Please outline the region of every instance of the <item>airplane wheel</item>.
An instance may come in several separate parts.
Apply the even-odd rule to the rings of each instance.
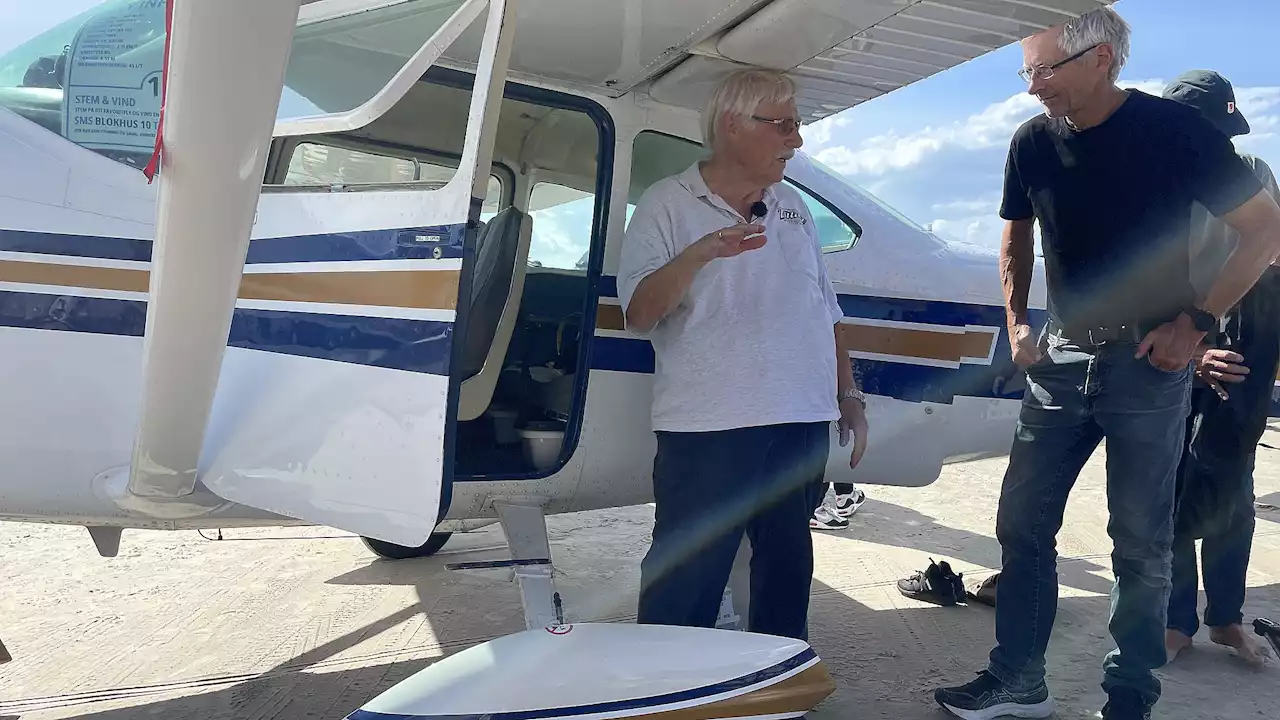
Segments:
[[[431,533],[425,544],[415,547],[407,547],[367,537],[361,537],[363,543],[375,554],[383,559],[398,560],[428,557],[435,554],[445,545],[453,533],[449,532]]]

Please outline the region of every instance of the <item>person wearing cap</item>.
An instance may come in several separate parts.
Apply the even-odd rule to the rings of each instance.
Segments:
[[[1116,84],[1130,49],[1130,27],[1112,6],[1104,6],[1023,39],[1021,76],[1045,109],[1014,132],[1006,159],[1001,217],[1005,222],[999,266],[1004,289],[1010,353],[1026,374],[1026,387],[997,509],[996,534],[1003,553],[996,593],[995,644],[979,676],[959,686],[937,688],[934,699],[946,710],[968,720],[1050,717],[1055,705],[1047,683],[1046,654],[1056,615],[1058,592],[1056,540],[1071,490],[1084,465],[1105,438],[1108,523],[1115,577],[1108,626],[1117,647],[1102,660],[1103,720],[1148,720],[1163,688],[1153,671],[1167,663],[1165,640],[1178,469],[1185,441],[1185,420],[1190,411],[1193,358],[1202,342],[1280,253],[1280,208],[1233,149],[1231,141],[1192,107]],[[1190,210],[1196,201],[1239,233],[1239,240],[1206,293],[1199,298],[1190,281]],[[1030,325],[1027,303],[1035,264],[1037,227],[1046,271],[1048,322],[1039,335]]]
[[[1219,346],[1206,350],[1197,366],[1202,382],[1192,392],[1192,412],[1187,421],[1188,444],[1179,469],[1179,495],[1173,544],[1172,587],[1168,608],[1166,648],[1170,662],[1189,646],[1199,627],[1196,539],[1203,539],[1200,556],[1207,604],[1203,616],[1213,642],[1233,648],[1249,663],[1263,664],[1270,648],[1254,641],[1244,627],[1242,613],[1255,519],[1253,473],[1255,451],[1269,416],[1272,388],[1280,366],[1280,269],[1273,264],[1224,318],[1220,330],[1208,337]],[[1239,109],[1231,83],[1217,72],[1197,70],[1184,73],[1166,88],[1162,96],[1196,108],[1229,138],[1249,134],[1250,126]],[[1204,298],[1239,239],[1238,233],[1197,203],[1192,208],[1191,279],[1199,298]],[[1280,200],[1276,178],[1265,162],[1255,156],[1239,153],[1272,197]]]
[[[757,69],[731,73],[715,86],[701,120],[709,157],[649,187],[638,202],[625,233],[618,268],[618,296],[628,330],[649,339],[656,355],[651,420],[658,440],[653,472],[655,515],[651,546],[641,564],[638,623],[713,627],[743,534],[751,540],[749,631],[805,639],[814,557],[809,522],[820,500],[834,422],[839,424],[842,445],[854,434],[849,466],[856,466],[867,444],[865,405],[839,332],[843,314],[826,270],[813,218],[798,191],[783,182],[786,163],[801,145],[795,83],[784,74]]]

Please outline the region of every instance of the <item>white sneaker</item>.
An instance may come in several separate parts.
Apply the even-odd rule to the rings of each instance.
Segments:
[[[853,492],[849,494],[837,494],[833,510],[836,515],[841,518],[847,518],[853,515],[866,502],[866,496],[864,492],[855,488]]]
[[[821,505],[814,513],[809,522],[811,528],[816,529],[834,530],[847,529],[849,526],[849,521],[837,515],[831,508],[826,505]]]

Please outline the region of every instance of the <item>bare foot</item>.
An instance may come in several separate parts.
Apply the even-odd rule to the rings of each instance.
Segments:
[[[1256,642],[1247,634],[1242,625],[1237,624],[1229,626],[1211,628],[1210,638],[1215,643],[1235,649],[1239,656],[1255,667],[1262,667],[1271,655],[1270,648],[1260,643]]]
[[[1167,629],[1165,639],[1167,658],[1167,662],[1172,663],[1181,651],[1190,647],[1193,643],[1192,638],[1176,630],[1171,629]]]

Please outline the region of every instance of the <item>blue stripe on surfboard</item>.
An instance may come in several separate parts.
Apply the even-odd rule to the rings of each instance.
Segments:
[[[447,375],[453,332],[452,322],[365,317],[237,308],[234,313],[227,346],[430,374]],[[141,301],[0,291],[0,326],[86,333],[142,337],[145,329],[146,303]]]
[[[816,658],[816,653],[810,648],[791,658],[766,669],[723,682],[698,688],[649,697],[556,708],[500,712],[483,712],[468,714],[434,714],[426,715],[381,713],[360,709],[347,716],[347,720],[537,720],[640,710],[708,698],[760,684],[799,668]]]
[[[250,242],[246,264],[454,258],[462,257],[465,224],[365,231],[254,239]],[[0,229],[0,251],[148,262],[152,259],[152,242],[147,240],[62,234]]]

